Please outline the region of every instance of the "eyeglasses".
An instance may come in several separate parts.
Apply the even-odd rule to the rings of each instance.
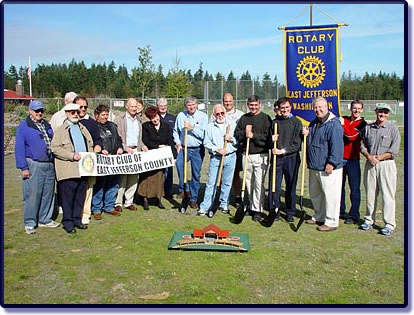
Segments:
[[[89,107],[87,106],[80,106],[80,109],[85,109],[85,110]]]
[[[215,115],[218,116],[224,116],[225,114],[225,112],[216,112]]]
[[[79,111],[75,110],[71,110],[73,111],[69,111],[71,115],[79,114]]]
[[[38,109],[33,111],[36,113],[44,113],[44,109]]]

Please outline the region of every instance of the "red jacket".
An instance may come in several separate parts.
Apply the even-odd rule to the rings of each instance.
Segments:
[[[344,121],[343,127],[344,131],[344,159],[351,160],[359,160],[360,158],[361,136],[362,132],[366,125],[366,121],[362,118],[352,121],[351,117],[345,116],[343,117]]]

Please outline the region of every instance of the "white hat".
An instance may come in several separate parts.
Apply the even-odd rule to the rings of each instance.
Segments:
[[[64,107],[64,111],[66,111],[79,110],[80,108],[81,107],[77,104],[71,103],[67,104]]]

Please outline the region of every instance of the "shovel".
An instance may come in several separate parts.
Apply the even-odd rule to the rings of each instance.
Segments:
[[[247,164],[248,158],[249,148],[250,138],[247,138],[246,150],[244,167],[243,170],[243,177],[241,193],[241,203],[238,207],[235,214],[234,219],[235,224],[239,224],[243,221],[247,208],[247,204],[245,204],[244,195],[245,191],[246,177],[247,171],[246,173],[247,168]]]
[[[301,215],[297,226],[295,230],[296,233],[305,220],[306,212],[303,207],[304,184],[305,171],[306,157],[306,135],[304,135],[303,149],[302,156],[302,177],[301,182],[300,201],[300,205]]]
[[[272,206],[269,210],[269,213],[266,221],[269,227],[272,225],[276,217],[279,212],[279,208],[275,209],[273,206],[273,198],[275,193],[276,187],[276,160],[277,154],[273,155],[272,177]],[[277,133],[277,123],[275,123],[274,126],[274,134],[276,137]],[[274,141],[274,149],[276,149],[277,145],[277,141]]]
[[[188,133],[187,128],[184,128],[184,154],[184,196],[182,200],[182,202],[179,208],[179,212],[183,214],[185,213],[189,204],[189,201],[190,197],[188,197],[186,192],[187,188],[187,155],[188,137]]]
[[[217,181],[215,193],[215,198],[212,204],[208,210],[207,213],[207,217],[212,218],[215,214],[220,204],[221,184],[222,170],[223,170],[225,155],[223,155],[221,161],[219,168],[218,176]],[[230,129],[230,124],[228,124],[226,130],[226,135],[229,135]],[[227,144],[227,140],[225,140],[224,143],[223,150],[226,150]]]

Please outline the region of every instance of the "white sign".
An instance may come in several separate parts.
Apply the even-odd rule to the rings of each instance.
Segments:
[[[174,158],[170,147],[166,146],[158,149],[150,150],[146,152],[139,152],[131,154],[111,155],[96,154],[91,152],[80,152],[81,158],[79,161],[79,172],[81,176],[100,176],[124,174],[135,174],[170,167],[174,165]]]
[[[113,106],[116,107],[124,107],[124,101],[122,100],[114,100],[113,102]]]

